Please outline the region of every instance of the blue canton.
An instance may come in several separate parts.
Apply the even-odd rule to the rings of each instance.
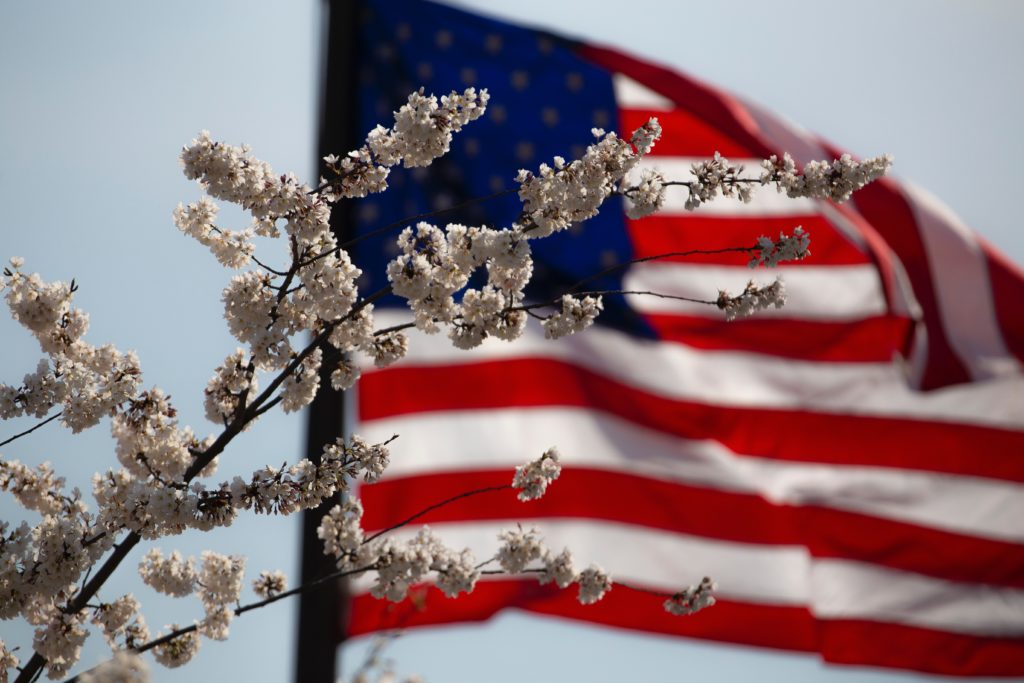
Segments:
[[[523,208],[514,192],[478,202],[470,201],[516,188],[515,177],[520,168],[534,170],[557,155],[577,159],[593,140],[592,127],[618,130],[619,122],[610,73],[577,57],[573,42],[549,34],[505,24],[422,0],[366,0],[362,16],[359,77],[360,137],[379,123],[389,125],[392,112],[404,104],[409,93],[420,87],[438,96],[470,87],[487,88],[491,96],[487,113],[455,135],[450,152],[426,169],[392,169],[388,192],[357,202],[356,229],[358,235],[419,214],[467,205],[425,220],[440,225],[451,223],[508,227]],[[620,197],[609,198],[597,217],[549,238],[532,242],[536,273],[526,295],[536,301],[558,297],[573,284],[612,265],[630,260],[632,253]],[[399,227],[358,244],[357,260],[368,274],[361,283],[365,291],[381,287],[384,265],[396,253],[395,240]],[[598,322],[644,336],[652,336],[648,328],[620,296],[608,296]],[[588,289],[621,290],[623,270],[587,284]]]

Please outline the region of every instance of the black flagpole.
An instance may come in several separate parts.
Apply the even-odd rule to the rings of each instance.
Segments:
[[[332,153],[341,155],[356,147],[356,67],[358,55],[358,0],[323,0],[323,13],[326,20],[325,47],[322,51],[320,110],[315,180],[319,176],[320,158]],[[332,683],[336,680],[337,650],[344,638],[343,627],[348,600],[346,585],[340,580],[300,595],[295,670],[295,683]],[[331,389],[329,377],[331,370],[325,364],[321,371],[321,387],[308,412],[306,456],[315,462],[320,462],[323,446],[345,433],[344,417],[345,413],[344,394]],[[335,567],[332,559],[324,554],[316,532],[323,514],[339,500],[335,497],[314,510],[304,512],[302,518],[301,571],[300,580],[304,584],[333,571]],[[341,241],[349,240],[354,230],[350,207],[342,204],[332,210],[332,226]]]

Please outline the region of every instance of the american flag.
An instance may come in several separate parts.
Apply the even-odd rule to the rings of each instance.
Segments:
[[[347,633],[487,618],[508,607],[644,631],[812,653],[830,662],[891,667],[954,675],[1024,675],[1024,388],[1020,365],[1024,350],[1024,274],[922,190],[886,179],[859,192],[850,204],[788,199],[764,188],[749,205],[725,199],[687,213],[682,187],[657,215],[631,222],[616,198],[588,223],[534,244],[536,300],[552,298],[580,279],[629,260],[666,252],[743,246],[801,225],[811,236],[812,258],[780,268],[789,296],[785,309],[726,324],[718,310],[647,296],[610,296],[596,327],[558,342],[545,341],[538,326],[514,344],[492,340],[473,352],[454,350],[444,336],[412,335],[410,357],[386,370],[367,369],[358,387],[358,433],[378,441],[399,433],[387,478],[362,490],[367,530],[383,529],[453,494],[510,481],[512,468],[557,444],[566,469],[544,499],[523,504],[510,491],[468,499],[421,517],[454,546],[471,546],[482,559],[494,553],[497,532],[518,522],[539,527],[555,552],[564,546],[630,584],[670,593],[710,575],[718,582],[718,605],[686,619],[665,614],[656,597],[615,589],[598,605],[579,606],[573,593],[518,579],[483,580],[473,594],[451,601],[429,588],[398,606],[374,600],[356,582]],[[509,226],[521,208],[511,188],[518,169],[581,154],[595,126],[626,133],[656,115],[666,132],[646,162],[672,179],[687,179],[691,162],[719,153],[757,173],[758,159],[788,151],[799,163],[837,157],[842,151],[748,102],[681,74],[610,50],[417,0],[365,0],[361,26],[360,125],[363,132],[386,119],[416,87],[440,94],[470,86],[487,87],[492,97],[488,114],[455,137],[451,153],[429,169],[393,173],[389,192],[359,205],[358,230],[364,234],[414,215],[449,209],[429,221]],[[714,299],[720,288],[738,292],[753,275],[742,257],[711,254],[637,264],[607,275],[590,286]],[[366,289],[382,286],[385,261],[395,254],[392,232],[358,244]],[[376,311],[383,326],[408,320],[396,300]]]

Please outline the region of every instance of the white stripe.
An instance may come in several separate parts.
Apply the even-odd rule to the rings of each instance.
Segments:
[[[556,552],[568,546],[580,569],[595,561],[614,579],[671,593],[709,576],[719,584],[717,594],[723,598],[758,604],[808,606],[816,615],[826,618],[846,617],[900,623],[971,635],[1024,636],[1024,590],[946,581],[860,563],[832,560],[812,561],[801,547],[767,546],[712,540],[617,523],[573,520],[523,520],[523,527],[536,526],[542,533],[548,547]],[[431,526],[446,543],[457,549],[469,547],[478,559],[491,558],[498,548],[497,533],[515,525],[511,522],[444,523]],[[355,580],[357,593],[369,589],[369,576]],[[395,535],[409,539],[418,529],[408,527]]]
[[[890,468],[789,462],[737,454],[715,441],[682,439],[654,431],[615,417],[576,408],[547,407],[531,409],[514,408],[407,415],[362,423],[357,431],[372,442],[384,441],[396,433],[401,437],[391,445],[392,461],[385,477],[403,477],[427,473],[485,469],[512,469],[557,444],[564,466],[621,472],[741,493],[752,493],[778,504],[821,506],[975,536],[1024,544],[1024,485],[975,477]]]
[[[915,296],[911,285],[902,263],[887,245],[882,246],[876,243],[875,248],[884,249],[892,268],[892,291],[890,295],[889,307],[892,314],[916,320],[922,320],[923,312]],[[836,230],[856,245],[863,253],[869,253],[871,249],[861,229],[872,229],[861,216],[850,210],[843,210],[832,204],[823,202],[818,205],[822,213]],[[865,223],[863,228],[857,225],[857,221]]]
[[[972,233],[949,208],[922,189],[907,183],[902,187],[915,218],[927,256],[943,328],[951,345],[974,379],[984,379],[995,376],[1021,373],[1020,365],[1006,347],[997,321],[985,254]]]
[[[637,109],[657,111],[670,111],[677,108],[672,101],[630,78],[615,72],[612,77],[616,105],[621,109]]]
[[[818,560],[811,563],[812,611],[818,616],[826,618],[864,619],[901,623],[972,635],[993,636],[1024,636],[1024,591],[977,584],[964,584],[842,560]]]
[[[800,408],[824,413],[911,417],[1021,429],[1024,424],[1024,378],[1016,376],[953,386],[929,392],[918,392],[909,387],[900,368],[893,364],[869,363],[810,362],[735,351],[700,351],[684,345],[639,339],[600,326],[555,342],[544,339],[542,330],[532,321],[523,337],[511,343],[491,338],[470,353],[454,348],[444,335],[426,335],[410,330],[410,355],[400,363],[405,366],[474,364],[482,361],[536,357],[572,363],[621,382],[674,399],[699,401],[706,404],[774,408]],[[386,327],[410,320],[408,315],[397,309],[375,310],[377,327]],[[357,360],[369,367],[372,362],[360,355]]]
[[[745,203],[734,197],[717,197],[692,211],[687,210],[685,205],[688,197],[688,190],[684,187],[670,187],[666,189],[665,201],[658,215],[677,215],[684,214],[731,217],[804,216],[820,213],[819,202],[806,198],[790,198],[773,187],[756,185],[752,201]],[[637,166],[628,176],[630,183],[637,183],[644,169],[657,169],[667,181],[693,181],[692,165],[707,159],[692,157],[648,156],[641,159]],[[760,159],[728,159],[731,165],[745,168],[739,177],[757,179],[761,176]],[[794,227],[800,223],[795,222]]]
[[[741,102],[747,114],[757,127],[753,133],[779,154],[788,153],[802,166],[811,161],[822,160],[830,160],[830,156],[811,133],[797,124],[776,113],[767,111],[763,107],[748,101]]]
[[[787,299],[784,308],[759,311],[757,317],[795,318],[828,321],[849,321],[884,315],[887,310],[885,297],[877,270],[873,264],[784,267],[770,269],[662,262],[634,264],[624,276],[623,287],[628,290],[649,291],[694,299],[715,301],[720,289],[737,296],[750,281],[769,285],[778,274],[784,280]],[[670,313],[719,318],[723,315],[716,307],[704,304],[644,295],[627,295],[630,306],[639,311],[651,313]]]

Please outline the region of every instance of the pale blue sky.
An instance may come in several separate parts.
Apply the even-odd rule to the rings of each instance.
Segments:
[[[0,6],[0,258],[19,255],[47,278],[78,279],[78,303],[93,315],[89,340],[138,350],[148,382],[173,394],[184,421],[203,431],[202,392],[211,370],[235,345],[222,326],[219,294],[228,276],[202,248],[178,234],[169,218],[175,204],[196,199],[198,190],[181,176],[176,159],[180,146],[205,127],[224,140],[248,143],[277,169],[307,176],[313,167],[320,39],[319,1],[272,2],[10,2]],[[1024,140],[1017,127],[1023,119],[1024,5],[1015,3],[932,1],[690,3],[642,0],[614,4],[542,0],[474,0],[457,3],[556,31],[608,43],[684,70],[756,101],[859,155],[892,152],[897,175],[920,184],[945,200],[970,225],[1022,263],[1024,247],[1015,210]],[[489,624],[408,635],[391,650],[401,672],[421,672],[430,683],[537,680],[910,681],[915,677],[822,667],[812,658],[618,633],[509,614]],[[293,605],[278,605],[240,618],[226,643],[205,642],[195,663],[178,672],[155,667],[156,680],[291,680]],[[249,574],[279,566],[295,577],[297,519],[243,520],[224,533],[168,539],[160,545],[196,554],[206,547],[249,555]],[[110,439],[103,427],[75,439],[54,426],[4,449],[4,457],[33,461],[50,460],[84,489],[92,472],[113,464]],[[241,439],[231,457],[239,472],[293,458],[302,450],[303,421],[274,416]],[[35,366],[39,349],[4,315],[0,321],[0,381],[14,382]],[[197,601],[154,601],[146,614],[154,631],[173,619],[188,622],[199,613]],[[0,639],[25,645],[30,637],[26,628],[2,621]],[[130,571],[121,572],[116,590],[151,596]],[[0,497],[0,518],[12,519],[17,513],[7,496]],[[93,641],[82,661],[94,665],[104,650]],[[341,654],[350,666],[365,648],[358,643]],[[0,424],[0,439],[18,430],[19,424]]]

